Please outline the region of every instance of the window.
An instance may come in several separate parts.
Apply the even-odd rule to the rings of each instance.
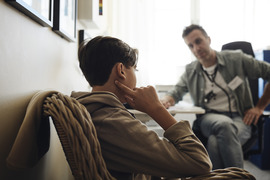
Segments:
[[[139,49],[139,58],[138,67],[139,71],[137,74],[138,86],[144,85],[167,84],[175,84],[185,65],[185,64],[190,62],[190,54],[183,41],[181,35],[183,29],[190,21],[190,5],[189,0],[180,1],[178,0],[125,0],[114,0],[112,6],[112,21],[110,27],[112,27],[110,34],[121,39],[130,45]]]
[[[138,86],[151,85],[158,85],[156,84],[167,85],[174,84],[178,81],[179,77],[184,71],[185,65],[191,62],[194,58],[185,44],[181,36],[183,28],[193,22],[198,23],[204,27],[211,38],[211,45],[213,49],[220,50],[222,45],[231,41],[243,40],[251,42],[254,49],[263,48],[270,45],[270,37],[268,34],[270,31],[270,24],[266,22],[270,17],[270,11],[268,11],[270,4],[269,0],[197,0],[114,0],[110,2],[111,4],[110,17],[108,34],[121,39],[126,42],[131,46],[139,49],[139,60],[138,67],[139,71],[137,75],[138,82]]]

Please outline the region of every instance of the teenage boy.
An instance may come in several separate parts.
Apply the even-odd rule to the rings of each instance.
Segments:
[[[81,103],[85,105],[91,116],[96,129],[101,146],[103,156],[107,166],[112,175],[118,179],[136,179],[136,175],[143,174],[148,176],[163,177],[182,177],[199,175],[207,173],[211,170],[212,165],[205,148],[193,133],[188,122],[184,121],[177,122],[170,114],[159,100],[155,90],[152,86],[136,88],[136,78],[135,74],[137,62],[137,50],[132,48],[121,40],[111,37],[103,37],[99,36],[80,46],[78,54],[81,70],[92,88],[92,92],[73,92],[72,96],[76,98]],[[165,131],[164,138],[160,138],[155,132],[150,130],[139,120],[125,108],[124,103],[128,103],[133,108],[144,112],[151,116]]]

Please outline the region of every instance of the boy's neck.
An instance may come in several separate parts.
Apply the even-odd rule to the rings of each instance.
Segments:
[[[106,83],[105,85],[101,86],[93,86],[92,88],[92,92],[103,91],[111,92],[112,93],[116,95],[122,103],[125,103],[125,98],[120,94],[122,93],[118,91],[120,90],[113,84],[108,84]]]

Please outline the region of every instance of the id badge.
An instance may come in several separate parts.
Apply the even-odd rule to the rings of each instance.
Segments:
[[[239,76],[236,76],[228,85],[230,89],[234,90],[240,85],[244,82],[243,81]]]

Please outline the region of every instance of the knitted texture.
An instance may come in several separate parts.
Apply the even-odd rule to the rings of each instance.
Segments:
[[[219,169],[215,170],[207,174],[194,177],[188,178],[184,178],[181,180],[241,180],[256,180],[256,178],[251,174],[247,171],[240,168],[234,167],[229,167],[231,168]]]

